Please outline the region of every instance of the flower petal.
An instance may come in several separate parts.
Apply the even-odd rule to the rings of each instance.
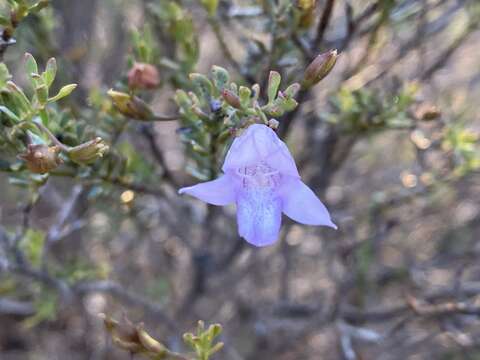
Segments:
[[[337,230],[337,226],[331,220],[329,212],[323,204],[310,188],[299,179],[295,178],[285,179],[280,192],[282,199],[282,212],[292,219],[300,223],[308,225],[322,225],[331,227]]]
[[[238,194],[237,201],[237,218],[239,234],[248,242],[253,245],[260,247],[272,244],[278,239],[281,223],[281,199],[270,189],[263,189],[251,189],[242,191]]]
[[[198,184],[190,187],[184,187],[179,190],[179,194],[186,193],[210,204],[224,206],[232,203],[235,201],[234,180],[228,175],[224,175],[214,180]]]
[[[264,162],[281,173],[289,176],[300,177],[293,158],[284,142],[280,140],[274,131],[265,125],[259,124],[253,124],[248,127],[243,134],[234,140],[226,156],[224,164],[222,169],[225,173],[229,171],[254,165],[260,162]]]

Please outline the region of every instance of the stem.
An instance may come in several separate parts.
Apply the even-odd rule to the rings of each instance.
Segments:
[[[60,142],[43,123],[36,122],[34,122],[38,129],[46,134],[53,143],[59,147],[64,151],[68,151],[69,149],[69,147]],[[42,118],[42,122],[43,122],[43,116]],[[39,113],[42,114],[42,111]],[[48,123],[48,118],[47,121]]]

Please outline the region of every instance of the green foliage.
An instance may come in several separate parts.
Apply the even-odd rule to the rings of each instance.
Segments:
[[[298,104],[294,98],[300,89],[300,85],[296,83],[291,84],[284,92],[278,91],[281,81],[281,74],[271,71],[267,89],[268,102],[264,105],[260,105],[260,87],[257,83],[250,87],[240,86],[234,82],[230,82],[230,76],[227,70],[218,66],[212,66],[210,78],[202,74],[194,73],[190,75],[193,91],[187,92],[180,89],[176,91],[175,100],[180,109],[180,114],[184,127],[179,130],[180,137],[186,146],[189,156],[192,161],[188,169],[192,175],[204,180],[214,178],[228,141],[236,131],[242,129],[252,123],[263,123],[269,126],[275,122],[269,122],[269,117],[277,117],[294,110]]]
[[[337,125],[343,131],[351,133],[357,133],[374,132],[389,129],[408,128],[412,126],[415,120],[409,115],[409,108],[414,102],[417,89],[416,84],[407,84],[396,94],[384,94],[380,92],[364,88],[352,91],[345,87],[341,89],[331,102],[333,108],[333,112],[329,114],[327,120],[332,123]]]
[[[30,172],[24,172],[25,168],[14,161],[6,165],[13,174],[11,183],[26,184],[39,181],[42,183],[47,179],[34,177],[30,173],[48,173],[54,170],[65,161],[72,160],[67,166],[75,164],[90,164],[94,162],[106,152],[108,148],[100,137],[72,147],[62,143],[53,133],[61,134],[63,139],[71,139],[73,144],[80,142],[84,124],[71,122],[67,115],[58,110],[57,102],[66,97],[76,88],[76,84],[71,84],[61,87],[56,95],[49,97],[49,93],[57,72],[56,60],[52,58],[47,62],[44,72],[40,72],[37,62],[32,55],[27,53],[25,57],[25,72],[33,91],[31,97],[28,97],[25,91],[11,80],[6,65],[0,62],[0,120],[3,125],[0,129],[0,146],[9,152],[24,160],[26,167]],[[58,154],[62,150],[62,155]]]
[[[25,253],[30,263],[35,266],[39,266],[41,259],[43,251],[45,239],[45,233],[39,230],[28,229],[24,236],[21,240],[19,245],[21,250]]]
[[[215,324],[211,325],[207,328],[205,328],[205,324],[203,321],[199,321],[198,324],[196,334],[188,333],[184,334],[183,338],[186,344],[190,346],[195,352],[197,356],[197,360],[208,360],[211,356],[217,352],[222,349],[224,344],[222,342],[214,343],[215,338],[219,336],[222,332],[222,328],[220,324]]]
[[[23,323],[26,328],[32,328],[45,321],[50,321],[55,320],[57,312],[58,306],[58,296],[54,293],[44,290],[43,290],[38,297],[34,300],[35,314],[25,319]]]
[[[472,171],[480,169],[480,155],[479,138],[478,134],[471,130],[466,128],[464,124],[460,123],[455,123],[446,127],[443,143],[442,145],[445,150],[453,152],[455,163],[454,176],[463,176]]]

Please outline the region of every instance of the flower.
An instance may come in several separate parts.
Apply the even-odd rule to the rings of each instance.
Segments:
[[[337,228],[331,220],[329,212],[309,187],[302,182],[294,161],[285,143],[281,141],[272,129],[264,125],[253,124],[242,135],[235,139],[227,154],[222,168],[224,175],[215,180],[180,189],[179,194],[186,193],[210,204],[224,206],[236,202],[237,212],[237,219],[239,235],[252,245],[259,246],[264,246],[272,244],[277,240],[280,229],[282,212],[289,217],[297,222],[309,225],[322,225]]]

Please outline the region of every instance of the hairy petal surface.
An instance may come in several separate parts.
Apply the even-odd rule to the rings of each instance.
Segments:
[[[287,179],[284,179],[280,193],[282,200],[282,209],[285,214],[293,220],[306,225],[322,225],[331,227],[337,230],[337,226],[332,221],[329,212],[323,204],[311,189],[299,179],[295,178],[291,178]]]
[[[217,179],[207,182],[202,183],[189,187],[184,187],[179,190],[179,194],[183,194],[185,193],[195,197],[207,203],[220,206],[224,206],[235,202],[235,198],[234,181],[230,175],[223,175]]]
[[[273,243],[277,240],[279,234],[281,223],[281,200],[272,189],[266,188],[258,188],[256,189],[246,189],[238,193],[237,198],[237,219],[239,234],[248,242],[253,245],[260,247],[269,245]]]
[[[300,177],[293,158],[284,142],[280,140],[274,131],[266,125],[254,124],[247,128],[244,133],[234,140],[226,156],[222,170],[225,172],[255,165],[262,162],[275,169],[283,174],[296,177]]]

